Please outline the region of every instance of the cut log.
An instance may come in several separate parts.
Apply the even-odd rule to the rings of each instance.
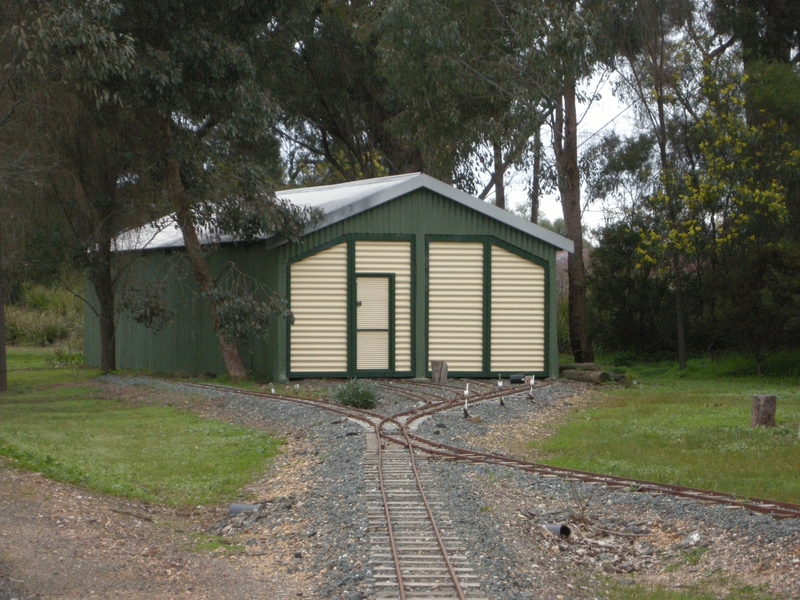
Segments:
[[[775,419],[777,398],[773,395],[754,395],[752,399],[751,419],[750,426],[755,427],[763,426],[768,427],[775,427],[776,423]]]
[[[595,363],[570,363],[568,364],[563,364],[559,365],[559,371],[571,370],[592,371],[601,371],[601,368]]]
[[[448,380],[448,366],[446,361],[431,361],[432,373],[432,382],[439,384],[446,384]]]
[[[565,370],[561,372],[561,376],[567,379],[590,383],[606,383],[610,378],[608,373],[600,371]]]

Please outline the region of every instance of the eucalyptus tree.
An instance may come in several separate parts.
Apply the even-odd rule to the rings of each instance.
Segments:
[[[67,0],[53,0],[48,2],[33,2],[23,1],[7,3],[0,15],[0,120],[0,194],[0,203],[18,186],[32,184],[50,171],[54,159],[42,150],[48,145],[43,141],[48,127],[46,105],[66,90],[76,90],[92,99],[94,105],[99,107],[117,100],[107,85],[108,80],[123,76],[131,66],[133,55],[132,40],[115,32],[111,24],[121,10],[118,4],[104,1],[74,2]],[[3,293],[0,294],[0,390],[6,387]],[[2,252],[0,247],[0,265],[2,265]]]
[[[226,316],[241,316],[230,308],[235,302],[235,290],[221,289],[211,272],[204,251],[221,235],[230,235],[235,240],[248,240],[260,235],[282,235],[290,239],[298,238],[310,214],[274,197],[273,182],[280,179],[279,143],[274,134],[276,112],[268,91],[262,85],[265,70],[275,66],[264,60],[263,40],[275,26],[278,3],[249,0],[232,3],[221,0],[203,0],[188,7],[182,0],[125,0],[118,26],[136,41],[136,66],[120,87],[120,93],[137,118],[148,125],[159,139],[153,148],[156,176],[161,179],[164,197],[171,206],[183,237],[188,260],[203,297],[207,299],[227,373],[236,381],[248,376],[233,332],[242,330],[226,320]]]
[[[264,63],[263,80],[279,110],[279,120],[276,124],[289,155],[289,182],[300,185],[352,180],[385,174],[431,170],[414,138],[403,137],[390,124],[405,109],[399,102],[391,84],[381,72],[377,49],[380,39],[376,23],[385,2],[338,0],[323,2],[317,0],[302,0],[280,4],[270,25],[259,38],[259,53]]]
[[[661,0],[633,0],[619,4],[621,9],[613,14],[607,46],[610,59],[618,65],[619,91],[622,97],[633,102],[640,125],[655,139],[659,170],[658,184],[649,196],[667,222],[676,228],[685,216],[681,208],[680,195],[683,179],[678,157],[683,153],[674,146],[682,142],[669,132],[670,111],[676,107],[681,75],[676,56],[680,50],[680,29],[692,16],[693,7],[690,1],[668,2]],[[673,244],[674,238],[667,237],[664,242],[673,280],[677,348],[679,369],[685,369],[687,359],[682,254],[680,249]]]
[[[575,252],[569,256],[569,317],[572,348],[576,361],[589,361],[594,358],[586,331],[585,282],[578,155],[578,81],[592,73],[596,43],[589,4],[566,0],[548,3],[513,0],[489,0],[478,2],[423,2],[404,0],[389,0],[384,11],[384,66],[406,95],[406,109],[401,118],[411,122],[410,135],[423,135],[429,147],[446,149],[446,156],[464,156],[467,165],[473,160],[482,144],[491,148],[494,186],[509,165],[536,156],[536,133],[546,117],[550,125],[556,175],[568,237],[575,243]]]
[[[504,40],[501,32],[505,24],[501,13],[489,2],[418,3],[414,2],[389,2],[380,20],[382,70],[404,108],[392,124],[394,129],[410,141],[418,144],[431,173],[483,199],[493,190],[497,207],[505,208],[505,173],[512,167],[522,167],[533,151],[531,140],[543,117],[530,111],[531,104],[514,99],[502,86],[509,75],[498,72],[504,65],[503,60],[512,50],[513,40]],[[481,184],[482,175],[489,173],[488,184]]]

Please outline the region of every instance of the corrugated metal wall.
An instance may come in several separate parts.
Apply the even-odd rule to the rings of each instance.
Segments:
[[[341,252],[347,235],[356,235],[355,245],[366,248],[374,243],[374,251],[358,252],[356,270],[366,272],[394,272],[396,276],[396,370],[423,377],[429,366],[426,360],[428,317],[426,313],[426,236],[479,236],[497,241],[539,257],[549,265],[545,269],[550,311],[545,317],[548,353],[542,373],[557,375],[555,308],[555,247],[426,190],[419,190],[308,235],[301,242],[268,249],[261,243],[222,246],[219,251],[208,254],[213,273],[218,273],[231,261],[247,274],[283,295],[289,295],[288,263],[302,253],[341,240]],[[117,339],[118,368],[142,368],[160,372],[222,373],[222,362],[206,302],[199,297],[192,276],[188,273],[181,282],[170,283],[166,292],[173,308],[179,311],[175,321],[156,334],[125,316],[121,316]],[[279,378],[288,376],[288,328],[284,319],[275,317],[272,322],[269,338],[254,339],[240,347],[254,377]],[[167,271],[166,264],[181,255],[180,251],[171,254],[155,251],[144,254],[131,279],[145,283],[159,280]],[[86,316],[85,360],[89,364],[99,361],[97,317],[90,311]],[[370,241],[379,236],[407,238]],[[342,373],[346,372],[341,355],[338,362]],[[383,256],[382,246],[391,256]]]
[[[395,273],[395,370],[401,372],[412,372],[412,353],[411,268],[411,241],[380,241],[358,240],[355,245],[356,249],[356,264],[355,268],[357,273]]]
[[[292,264],[290,268],[290,307],[296,320],[291,327],[290,350],[290,368],[293,373],[323,373],[327,372],[342,373],[347,371],[347,309],[348,305],[347,270],[347,245],[342,243]]]
[[[543,371],[545,367],[545,268],[493,244],[491,260],[491,370],[497,372],[518,372]]]
[[[429,297],[428,302],[428,360],[447,360],[449,370],[454,372],[467,371],[483,372],[483,243],[461,242],[430,242],[428,252],[429,267],[428,278]]]

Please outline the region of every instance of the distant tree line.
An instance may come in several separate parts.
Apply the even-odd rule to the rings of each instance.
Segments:
[[[0,13],[0,301],[13,301],[27,282],[52,280],[65,265],[86,270],[99,308],[103,371],[114,369],[114,330],[119,310],[135,310],[123,292],[125,264],[112,264],[113,239],[121,232],[173,213],[188,250],[186,265],[208,302],[229,375],[246,378],[237,333],[283,310],[281,300],[239,283],[232,287],[211,278],[197,231],[212,231],[244,240],[269,232],[295,238],[312,215],[277,201],[274,188],[339,182],[394,173],[423,171],[506,208],[506,187],[511,173],[524,175],[530,200],[522,210],[536,222],[541,194],[554,189],[561,196],[564,232],[577,246],[569,258],[569,342],[575,361],[593,360],[593,342],[601,349],[675,353],[682,367],[689,351],[734,347],[761,359],[778,347],[797,344],[800,192],[800,77],[798,73],[800,6],[792,0],[552,0],[325,0],[197,0],[11,0]],[[593,98],[580,84],[604,72],[620,98],[634,109],[639,126],[636,136],[600,135],[579,153],[580,103]],[[589,277],[584,263],[582,210],[600,201],[608,210],[608,224],[597,233]],[[168,315],[152,303],[158,291],[140,294],[154,313]]]

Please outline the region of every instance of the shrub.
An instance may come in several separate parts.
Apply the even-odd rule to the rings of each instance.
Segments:
[[[344,384],[336,386],[332,394],[332,398],[339,404],[356,408],[369,410],[374,409],[377,405],[378,387],[374,383],[363,380],[353,379]]]
[[[62,341],[77,341],[81,338],[83,317],[82,306],[71,293],[65,290],[37,285],[24,289],[22,301],[18,304],[6,307],[6,343],[13,344],[44,346]]]

